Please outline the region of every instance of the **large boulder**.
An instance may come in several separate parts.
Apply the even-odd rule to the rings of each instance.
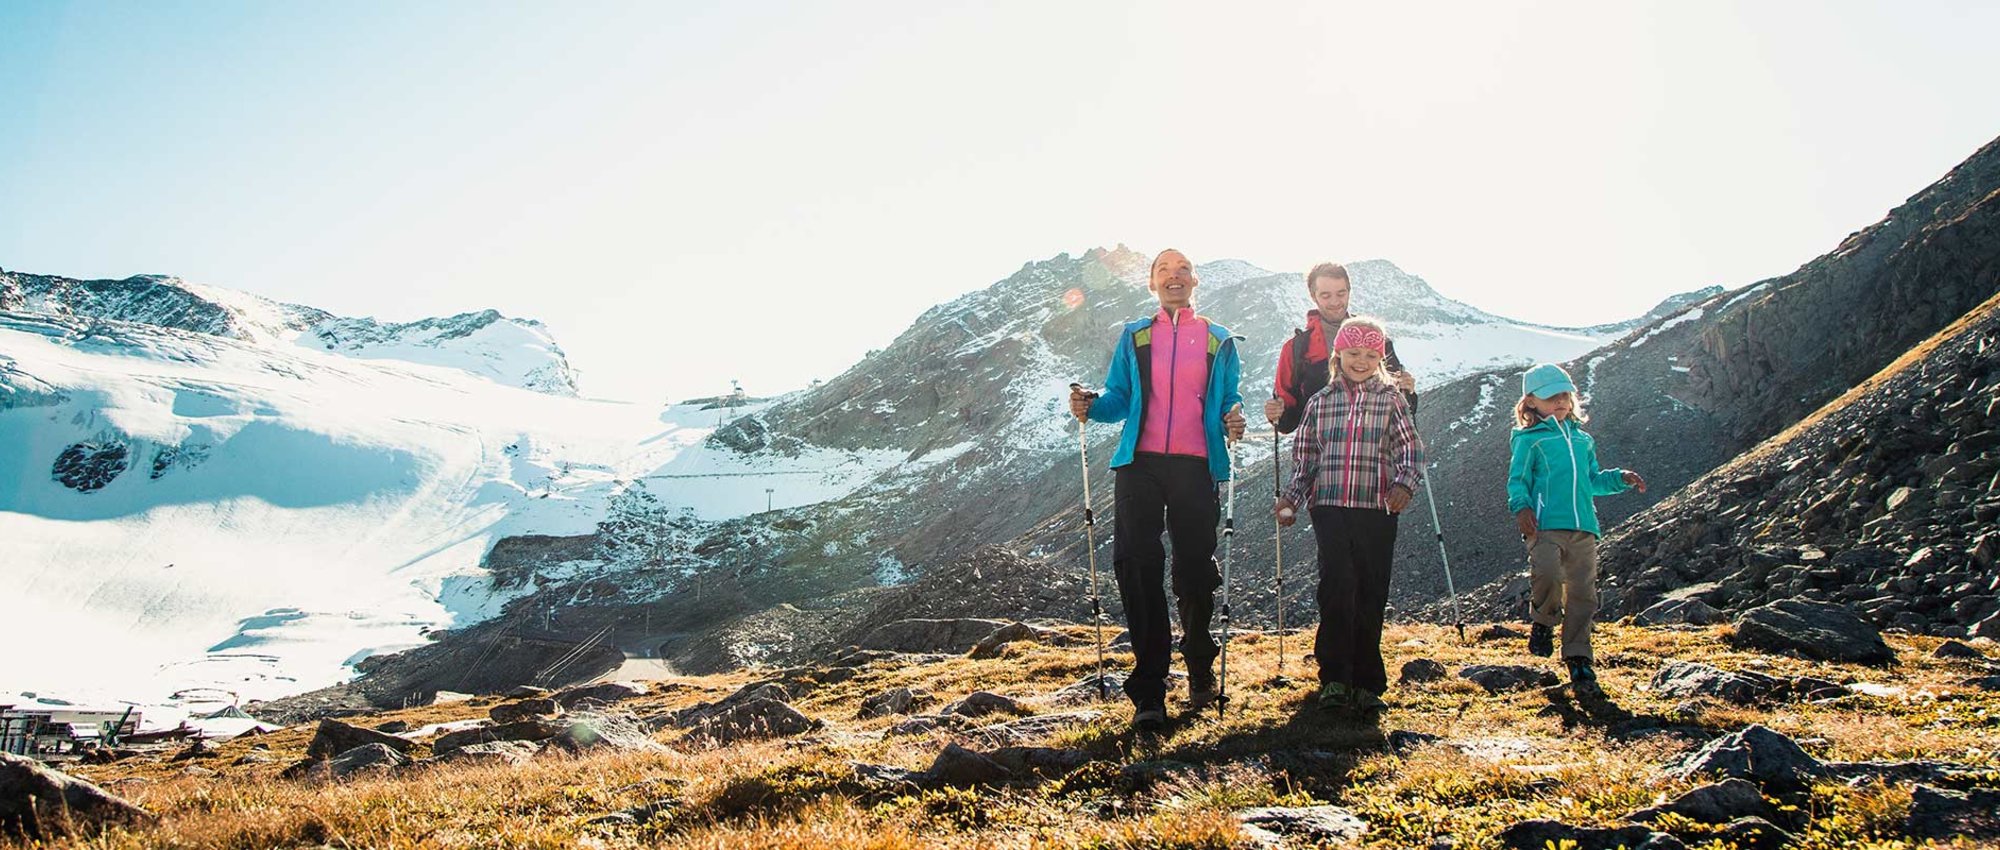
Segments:
[[[1724,619],[1723,613],[1699,598],[1663,599],[1634,616],[1634,623],[1641,626],[1653,627],[1673,624],[1710,625],[1720,622]]]
[[[977,691],[947,705],[939,712],[944,715],[955,715],[967,717],[981,717],[989,714],[1000,713],[1023,715],[1031,713],[1029,709],[1013,698],[985,691]]]
[[[1966,791],[1955,791],[1920,785],[1913,791],[1911,808],[1903,830],[1912,837],[1947,840],[1959,836],[1974,840],[2000,839],[2000,789],[1977,788]]]
[[[553,699],[545,697],[527,699],[496,705],[489,710],[489,716],[495,724],[503,725],[529,719],[561,716],[564,712],[563,707]]]
[[[1669,766],[1668,771],[1684,780],[1706,775],[1746,779],[1768,788],[1791,790],[1803,788],[1813,779],[1827,774],[1826,768],[1789,737],[1761,725],[1752,725],[1740,731],[1718,738]]]
[[[1018,621],[999,628],[980,640],[969,652],[969,657],[975,659],[989,659],[999,657],[1008,644],[1019,642],[1062,643],[1063,634],[1055,630],[1036,627]]]
[[[1794,597],[1751,609],[1737,618],[1732,643],[1768,651],[1792,653],[1809,658],[1828,661],[1885,664],[1895,661],[1894,651],[1882,640],[1880,633],[1849,606]]]
[[[971,618],[951,619],[909,619],[890,622],[875,629],[861,640],[860,649],[898,652],[938,652],[964,654],[997,630],[1009,625],[1008,621]]]
[[[867,719],[892,715],[907,715],[929,704],[935,698],[927,691],[902,687],[874,695],[864,700],[857,713],[857,719]]]
[[[937,783],[950,786],[962,787],[1007,781],[1013,777],[1013,773],[990,757],[956,744],[949,744],[937,756],[927,773]]]
[[[739,740],[796,736],[822,727],[821,722],[807,717],[788,703],[763,697],[740,701],[704,718],[694,725],[691,737],[705,739],[717,745],[725,745]]]
[[[464,766],[517,766],[526,762],[537,752],[538,744],[524,741],[492,741],[483,743],[470,744],[444,753],[432,759],[428,763]]]
[[[16,837],[33,841],[61,837],[78,828],[93,831],[112,824],[134,825],[151,822],[155,815],[90,783],[48,768],[32,759],[0,752],[0,838]]]
[[[539,742],[553,737],[563,732],[567,725],[564,721],[550,718],[537,718],[505,724],[475,727],[448,733],[433,741],[433,752],[440,756],[450,751],[471,744],[499,741],[522,741]]]
[[[1701,823],[1716,824],[1728,823],[1744,817],[1769,817],[1773,812],[1756,784],[1745,779],[1733,778],[1717,783],[1699,786],[1664,804],[1640,810],[1629,815],[1627,819],[1636,822],[1650,822],[1665,814],[1675,814]]]
[[[579,754],[594,750],[628,751],[658,751],[666,748],[652,740],[648,729],[636,717],[622,713],[579,713],[568,718],[564,730],[542,744],[543,751],[558,750],[572,754]]]
[[[1652,680],[1651,687],[1661,697],[1679,699],[1701,696],[1711,697],[1742,705],[1748,705],[1770,697],[1789,687],[1787,680],[1752,672],[1730,672],[1700,662],[1676,661],[1661,669]]]
[[[306,753],[309,759],[326,759],[351,751],[369,744],[379,744],[406,754],[415,748],[415,742],[401,737],[327,718],[321,720]]]
[[[587,702],[605,705],[645,695],[650,691],[646,683],[621,681],[588,685],[564,690],[553,697],[554,701],[564,709],[573,710]]]
[[[400,750],[378,743],[371,743],[337,755],[325,764],[331,778],[338,780],[385,775],[409,763],[409,758]]]

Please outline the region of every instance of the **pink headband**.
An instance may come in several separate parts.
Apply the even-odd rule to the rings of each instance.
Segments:
[[[1365,348],[1382,355],[1386,350],[1386,341],[1383,332],[1361,325],[1347,325],[1340,328],[1334,340],[1332,350],[1337,351],[1355,348]]]

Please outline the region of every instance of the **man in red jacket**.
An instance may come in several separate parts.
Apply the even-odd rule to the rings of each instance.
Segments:
[[[1327,342],[1349,316],[1351,285],[1347,270],[1339,264],[1327,262],[1315,266],[1307,275],[1308,289],[1316,308],[1307,315],[1306,327],[1281,349],[1276,378],[1276,397],[1265,401],[1265,415],[1279,432],[1288,434],[1296,429],[1306,401],[1328,383],[1330,357]],[[1416,409],[1415,377],[1404,369],[1390,340],[1384,362],[1403,392],[1412,412]]]

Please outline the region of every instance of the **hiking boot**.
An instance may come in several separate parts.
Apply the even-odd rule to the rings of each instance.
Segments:
[[[1359,712],[1365,715],[1378,716],[1388,710],[1388,704],[1382,700],[1378,694],[1364,688],[1357,688],[1352,691],[1352,700],[1354,708]]]
[[[1572,656],[1563,659],[1569,673],[1574,693],[1579,697],[1603,697],[1604,692],[1599,684],[1597,675],[1592,667],[1590,659],[1579,656]]]
[[[1200,710],[1213,704],[1221,696],[1214,674],[1202,673],[1194,673],[1189,676],[1189,693],[1188,698],[1190,710]]]
[[[1554,652],[1553,639],[1553,627],[1535,622],[1532,626],[1528,641],[1528,649],[1533,655],[1546,658],[1551,656]]]
[[[1132,727],[1135,732],[1147,734],[1156,733],[1164,728],[1166,720],[1166,713],[1163,705],[1152,704],[1138,706],[1132,720]]]
[[[1319,706],[1322,710],[1332,712],[1345,712],[1351,710],[1355,705],[1353,691],[1344,684],[1337,682],[1324,683],[1319,692],[1318,701]]]

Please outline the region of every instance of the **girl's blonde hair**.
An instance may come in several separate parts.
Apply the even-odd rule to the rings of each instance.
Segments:
[[[1356,316],[1344,320],[1334,334],[1337,339],[1339,331],[1352,326],[1373,330],[1386,340],[1388,336],[1386,326],[1379,320],[1370,317]],[[1339,353],[1333,348],[1334,338],[1328,338],[1327,343],[1329,351],[1331,376],[1337,377],[1342,374],[1338,361]],[[1390,381],[1385,350],[1385,355],[1378,365],[1375,376],[1385,381]]]
[[[1514,412],[1516,427],[1524,429],[1536,425],[1546,417],[1534,409],[1530,401],[1533,395],[1524,393],[1517,405]],[[1571,418],[1579,422],[1589,422],[1581,394],[1571,392],[1572,398]]]

